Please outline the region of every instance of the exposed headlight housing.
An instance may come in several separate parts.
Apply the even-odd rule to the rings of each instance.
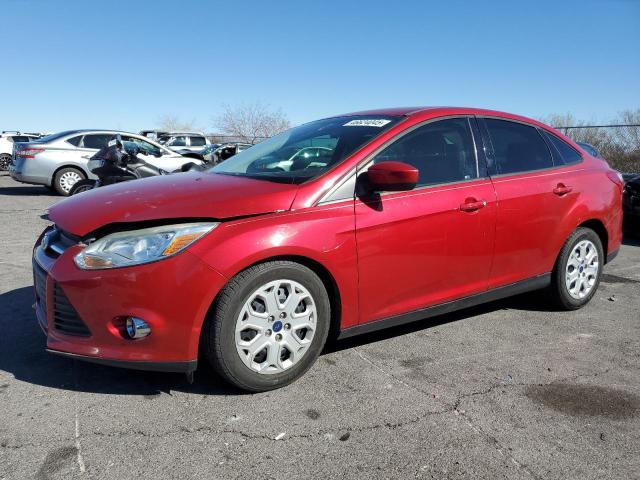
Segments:
[[[178,253],[218,226],[217,222],[170,225],[115,233],[106,236],[89,245],[74,257],[75,264],[80,268],[85,270],[118,268],[147,263],[163,259]]]

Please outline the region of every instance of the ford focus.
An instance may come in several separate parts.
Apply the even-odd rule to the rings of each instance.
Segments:
[[[144,179],[94,190],[61,201],[48,211],[52,223],[37,240],[33,254],[37,319],[47,337],[47,349],[55,354],[114,366],[191,373],[204,360],[229,382],[247,391],[262,391],[284,386],[303,375],[313,365],[330,335],[341,338],[415,321],[530,290],[546,289],[558,309],[574,310],[586,305],[596,292],[604,265],[616,255],[621,243],[622,181],[609,166],[554,129],[525,117],[493,111],[467,108],[397,108],[342,115],[311,122],[279,134],[206,171]]]

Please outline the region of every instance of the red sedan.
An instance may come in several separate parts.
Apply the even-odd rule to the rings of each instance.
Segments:
[[[530,119],[499,112],[466,108],[398,108],[342,115],[305,124],[249,148],[207,172],[170,175],[109,186],[68,198],[51,208],[49,218],[56,224],[45,230],[35,246],[33,259],[37,316],[52,353],[110,365],[152,370],[194,372],[200,354],[228,381],[245,390],[261,391],[284,386],[302,375],[315,362],[330,332],[343,337],[401,324],[531,290],[547,288],[559,309],[578,309],[591,300],[598,286],[604,265],[617,254],[621,241],[622,182],[616,172],[552,128]]]

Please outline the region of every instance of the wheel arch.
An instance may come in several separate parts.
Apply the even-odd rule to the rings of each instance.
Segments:
[[[89,173],[81,166],[77,164],[68,163],[59,166],[55,168],[51,176],[51,185],[53,185],[53,181],[58,172],[66,168],[71,168],[79,171],[87,178],[89,177]]]
[[[608,232],[603,222],[596,218],[592,218],[581,223],[577,228],[587,228],[593,230],[598,236],[602,244],[604,256],[604,261],[606,264],[606,257],[607,259],[609,237]]]
[[[331,309],[331,313],[328,340],[336,339],[339,333],[340,329],[342,314],[342,303],[340,291],[337,282],[332,274],[326,267],[316,260],[306,256],[292,254],[294,255],[277,255],[263,258],[245,266],[228,279],[235,277],[239,273],[254,266],[274,261],[289,261],[300,264],[308,268],[318,276],[324,285],[328,295]],[[212,300],[209,306],[199,334],[200,338],[200,345],[202,349],[203,330],[204,324],[208,318],[212,315],[219,297],[224,287],[222,287]]]

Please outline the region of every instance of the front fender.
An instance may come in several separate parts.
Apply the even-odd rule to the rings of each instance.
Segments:
[[[284,212],[222,223],[218,228],[204,239],[190,248],[191,253],[198,256],[206,263],[229,279],[249,266],[277,257],[290,256],[304,257],[321,265],[333,277],[341,298],[342,328],[355,325],[358,319],[357,298],[357,259],[352,200],[338,205],[319,206],[292,212]]]

